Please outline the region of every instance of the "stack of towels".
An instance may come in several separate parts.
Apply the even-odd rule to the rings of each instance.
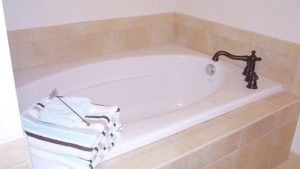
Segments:
[[[55,97],[51,99],[46,98],[35,104],[29,109],[21,114],[23,128],[28,137],[28,141],[30,149],[31,155],[40,158],[60,163],[71,168],[78,169],[92,169],[99,165],[104,156],[113,148],[120,135],[121,125],[119,121],[119,117],[120,111],[118,107],[114,106],[107,106],[92,104],[90,99],[86,98],[70,97],[65,97],[57,98]],[[77,115],[70,109],[72,109],[79,115]],[[85,121],[85,122],[80,118],[81,116]],[[64,101],[68,106],[63,103]],[[86,124],[87,121],[89,125]]]

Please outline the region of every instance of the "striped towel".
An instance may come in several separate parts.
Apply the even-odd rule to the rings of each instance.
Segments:
[[[101,159],[112,149],[118,140],[120,136],[120,131],[117,129],[121,126],[119,122],[116,127],[109,132],[108,136],[103,138],[98,144],[98,145],[94,147],[92,151],[84,151],[81,149],[79,149],[79,146],[75,147],[65,146],[69,143],[61,143],[57,144],[56,142],[44,141],[40,139],[33,137],[30,135],[28,135],[28,142],[30,147],[35,147],[33,148],[41,149],[48,152],[57,153],[62,153],[66,155],[70,155],[81,158],[87,160],[94,160],[97,156],[101,156],[100,160]]]
[[[52,153],[31,147],[29,147],[29,148],[31,155],[36,157],[62,164],[62,165],[67,166],[74,169],[93,169],[99,165],[101,161],[101,159],[96,159],[92,161],[84,160],[76,157],[65,155]]]
[[[29,145],[32,147],[54,153],[59,153],[63,152],[67,155],[70,155],[87,160],[92,160],[97,156],[99,151],[104,151],[104,152],[114,146],[115,142],[120,134],[119,127],[120,129],[121,125],[118,120],[119,116],[119,109],[115,106],[112,110],[116,112],[107,111],[110,109],[106,109],[105,111],[100,111],[103,107],[95,105],[92,105],[91,108],[93,116],[99,116],[97,117],[88,117],[85,119],[91,122],[91,126],[81,126],[72,128],[72,129],[41,121],[37,118],[39,111],[31,109],[21,114],[22,124],[25,131],[29,138]],[[97,124],[103,128],[97,127],[91,127]],[[97,115],[97,110],[99,112]]]
[[[31,142],[29,139],[29,145],[37,148],[44,149],[52,148],[51,151],[56,152],[61,152],[63,151],[68,154],[76,156],[80,158],[86,159],[88,160],[94,158],[97,149],[98,143],[105,139],[104,133],[99,135],[101,132],[94,129],[80,128],[73,128],[72,130],[58,126],[38,121],[38,120],[33,118],[27,114],[22,116],[22,124],[26,134],[31,138],[34,138],[39,141],[43,144],[36,144],[36,142]]]

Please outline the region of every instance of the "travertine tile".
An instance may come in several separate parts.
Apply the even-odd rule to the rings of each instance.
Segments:
[[[300,100],[299,96],[297,96],[291,93],[286,92],[284,93],[280,93],[276,95],[273,95],[262,99],[270,103],[275,106],[280,107],[284,107],[296,102]]]
[[[174,41],[174,37],[173,24],[171,23],[162,23],[160,24],[155,24],[151,25],[150,31],[151,35],[151,46],[156,45],[170,44],[171,43]]]
[[[257,122],[249,126],[242,131],[241,146],[243,146],[267,134],[275,128],[275,119],[274,115],[272,115]]]
[[[171,143],[162,147],[157,147],[157,148],[153,150],[143,154],[131,161],[124,161],[116,165],[110,166],[109,169],[113,168],[116,169],[150,169],[155,167],[169,160],[172,160],[177,157],[187,152],[184,148],[179,145],[175,143]],[[105,163],[102,168],[105,169]]]
[[[258,62],[256,71],[260,74],[264,75],[283,84],[285,89],[289,90],[292,87],[293,92],[299,94],[300,90],[297,84],[298,80],[296,67],[297,62],[299,61],[300,45],[271,37],[270,37],[253,32],[240,29],[218,23],[216,23],[191,16],[175,13],[175,35],[177,38],[177,43],[179,44],[199,51],[211,55],[215,52],[221,50],[225,50],[237,55],[241,55],[250,54],[251,50],[257,50],[257,55],[263,58],[262,62]],[[245,63],[234,61],[227,58],[222,58],[226,61],[237,65],[244,66]],[[195,41],[197,35],[199,39],[207,41],[206,46],[200,43]],[[210,38],[203,36],[211,34]],[[213,39],[213,41],[209,41],[208,39]],[[199,30],[197,32],[192,30]],[[202,45],[197,46],[198,44]],[[185,33],[190,32],[192,33]]]
[[[257,52],[257,54],[259,54],[258,50],[261,49],[257,47],[240,41],[234,40],[230,38],[222,36],[218,36],[218,41],[214,48],[215,51],[224,50],[236,55],[250,55],[252,50],[256,50]],[[235,62],[237,62],[236,60]]]
[[[85,22],[45,27],[14,31],[9,31],[8,33],[14,70],[30,69],[35,67],[72,61],[81,59],[85,57],[93,57],[111,53],[152,46],[171,43],[174,41],[173,26],[175,13],[162,13],[159,14],[140,16],[119,18]]]
[[[297,103],[292,100],[298,99],[283,93],[267,98],[245,106],[226,115],[216,118],[188,129],[149,145],[107,162],[102,165],[104,169],[150,168],[169,169],[185,168],[190,169],[198,168],[205,169],[271,169],[266,167],[270,166],[274,167],[284,160],[289,151],[290,145],[292,141],[293,132],[297,119],[288,118],[278,123],[278,118],[281,118],[276,113],[283,111],[287,115],[295,109],[293,105]],[[294,104],[290,105],[292,108],[288,107],[281,109],[280,107],[272,105],[271,101],[284,98]],[[291,122],[285,123],[291,120]]]
[[[198,169],[204,167],[210,163],[222,158],[227,155],[235,151],[239,148],[240,141],[240,137],[241,133],[237,132],[227,137],[221,139],[211,144],[204,147],[205,148],[196,149],[193,153],[189,154],[189,163],[190,169]]]
[[[140,157],[129,165],[131,169],[136,168],[136,169],[147,168],[153,168],[158,165],[162,163],[177,157],[187,152],[185,149],[180,146],[176,144],[171,144],[167,146],[159,148],[152,152],[148,152],[147,154]]]
[[[189,167],[189,160],[188,156],[184,156],[184,157],[178,159],[167,164],[163,165],[159,167],[156,168],[158,169],[188,169]]]
[[[94,56],[99,57],[99,56],[111,53],[113,53],[116,47],[115,42],[115,32],[107,31],[103,31],[95,33],[87,35],[86,36],[86,42],[85,57],[92,57]]]
[[[56,40],[52,43],[58,43],[58,46],[57,51],[53,52],[54,53],[49,52],[51,54],[47,55],[47,58],[52,59],[58,59],[54,57],[56,56],[60,56],[59,59],[61,59],[63,61],[65,58],[69,60],[68,58],[79,58],[85,55],[85,51],[87,43],[86,42],[86,37],[84,36],[71,36],[69,37],[65,37],[58,40]],[[43,52],[46,50],[41,50],[39,51]],[[48,53],[48,52],[47,50],[46,53]],[[44,45],[46,44],[44,43],[43,43]]]
[[[115,35],[115,42],[116,44],[115,51],[124,51],[128,50],[141,48],[146,47],[150,45],[150,27],[146,26],[148,27],[140,27],[131,29],[127,29],[116,31],[114,37]]]
[[[238,150],[228,155],[221,159],[216,161],[209,165],[201,169],[235,169],[239,154],[239,151]]]
[[[214,38],[214,35],[210,33],[202,31],[201,29],[190,27],[189,26],[176,24],[174,28],[177,36],[177,41],[176,39],[177,44],[185,46],[195,50],[197,50],[209,55],[211,55],[214,53],[213,48],[216,38]]]
[[[254,46],[260,46],[264,48],[265,49],[270,50],[277,53],[291,57],[295,57],[295,55],[300,52],[300,45],[290,42],[275,38],[266,36],[261,34],[233,27],[219,23],[215,23],[215,22],[202,19],[187,15],[183,14],[177,13],[175,15],[175,23],[178,24],[184,24],[189,26],[192,27],[200,29],[203,31],[208,32],[224,37],[232,39],[232,40],[247,44]]]
[[[44,27],[28,29],[11,31],[8,31],[8,39],[10,44],[20,44],[43,40],[48,39],[54,39],[59,37],[59,35],[57,33],[57,26],[53,26],[51,27]]]
[[[19,139],[2,144],[1,143],[0,150],[0,169],[4,169],[26,162],[28,162],[29,158],[29,154],[25,138],[19,138]]]
[[[269,169],[275,169],[276,167],[287,159],[289,154],[293,138],[297,123],[297,120],[293,120],[295,121],[292,121],[278,129],[273,132],[273,144],[270,163],[269,165]]]
[[[248,104],[248,105],[242,107],[228,113],[223,116],[225,117],[233,120],[241,126],[248,126],[261,119],[270,115],[275,111],[279,109],[278,108],[269,103],[262,100],[260,100],[260,101]]]
[[[300,167],[300,157],[294,154],[290,154],[287,160],[282,164],[278,167],[275,169],[299,169]]]
[[[170,138],[175,140],[186,148],[190,150],[203,146],[221,137],[220,136],[220,135],[224,136],[229,134],[237,130],[240,127],[232,120],[220,117],[219,118],[209,121],[204,124],[200,124],[200,125],[187,130],[187,131],[180,133],[170,137]]]
[[[296,102],[284,108],[274,114],[275,120],[275,126],[278,127],[290,121],[292,121],[297,120],[300,112],[300,102]]]
[[[267,169],[270,156],[272,152],[272,147],[273,135],[270,134],[260,138],[253,142],[241,148],[239,158],[238,160],[236,169]]]
[[[77,58],[77,59],[83,56],[83,51],[85,44],[85,40],[83,36],[78,36],[74,37],[67,37],[59,39],[52,39],[43,41],[43,43],[38,42],[34,42],[32,43],[32,47],[34,52],[31,56],[36,57],[38,56],[43,62],[39,63],[32,59],[32,60],[28,59],[27,62],[32,63],[31,68],[39,66],[43,66],[47,65],[60,63],[68,61],[72,61],[72,60]]]
[[[102,166],[103,168],[104,169],[110,169],[114,167],[120,168],[123,164],[129,165],[133,165],[134,164],[130,162],[132,162],[137,159],[138,159],[144,155],[146,155],[150,153],[152,153],[152,155],[158,152],[161,152],[164,148],[167,149],[172,147],[173,149],[175,146],[174,152],[176,148],[177,150],[182,151],[179,155],[183,154],[183,153],[188,151],[179,145],[174,142],[174,140],[173,140],[168,137],[168,138],[163,139],[145,146],[131,152],[127,153],[123,155],[108,161],[104,162]],[[161,161],[162,163],[167,161]]]
[[[251,43],[253,39],[253,36],[258,35],[255,33],[250,31],[244,30],[230,26],[218,23],[219,25],[219,30],[218,35],[231,39],[234,41],[242,43],[252,45],[250,46],[254,46],[256,45],[255,43]]]
[[[252,32],[209,21],[186,15],[171,13],[164,13],[160,14],[131,17],[92,21],[47,27],[15,31],[8,32],[11,46],[13,64],[14,70],[26,69],[44,65],[58,63],[58,61],[67,61],[79,59],[84,56],[89,57],[97,55],[101,53],[100,55],[121,51],[174,42],[187,47],[212,55],[219,50],[227,50],[235,54],[248,54],[252,50],[258,50],[258,56],[263,56],[263,62],[257,63],[257,72],[269,77],[284,84],[286,89],[292,88],[294,93],[300,93],[297,84],[296,64],[299,59],[300,45],[269,37]],[[99,46],[104,45],[105,47],[95,48],[93,43],[89,37],[100,32],[107,31],[115,32],[114,38],[102,38],[103,42]],[[57,50],[50,41],[54,41],[67,48]],[[131,33],[142,27],[147,27],[148,31],[144,31],[145,34],[139,34],[142,32]],[[224,58],[227,61],[244,67],[244,63],[234,61]],[[67,56],[54,53],[57,51],[68,55]],[[23,55],[19,55],[15,56],[16,53],[26,53]],[[174,36],[170,33],[173,28]],[[29,51],[30,57],[25,56]],[[80,42],[87,42],[79,46]],[[125,34],[130,34],[131,39]],[[130,43],[124,43],[127,39]],[[74,42],[68,41],[69,40],[74,40]]]
[[[20,30],[12,31],[8,31],[8,35],[10,44],[17,44],[26,43],[45,40],[48,39],[53,39],[66,37],[73,36],[77,36],[95,33],[103,31],[110,31],[145,26],[150,26],[151,24],[166,23],[173,23],[174,19],[174,13],[161,13],[159,14],[147,15],[141,16],[129,17],[117,18],[102,20],[88,21],[84,22],[53,26],[35,28]]]
[[[111,31],[118,27],[118,21],[122,19],[120,18],[118,19],[109,19],[101,20],[91,21],[76,23],[69,24],[63,25],[53,26],[57,28],[56,29],[58,37],[56,38],[61,38],[73,36],[78,36],[96,33],[106,31]]]
[[[291,92],[296,94],[296,95],[300,96],[300,86],[299,88],[300,80],[300,72],[299,74],[300,70],[300,59],[298,59],[295,72],[296,72],[293,79],[291,88]],[[299,54],[300,56],[300,51]]]
[[[42,65],[45,63],[45,59],[44,59],[40,56],[35,55],[35,52],[32,44],[30,43],[27,44],[10,46],[10,51],[12,62],[12,63],[14,70],[20,70],[24,69],[38,65]]]
[[[290,88],[293,79],[296,63],[297,58],[293,57],[287,57],[284,55],[278,54],[278,53],[267,50],[262,50],[260,53],[262,60],[257,67],[257,71],[263,75],[264,75],[281,83],[286,86],[285,87],[286,89]]]

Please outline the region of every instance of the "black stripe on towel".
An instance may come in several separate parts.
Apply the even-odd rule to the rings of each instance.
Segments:
[[[110,119],[106,116],[97,116],[87,115],[84,117],[89,118],[93,118],[98,119],[103,118],[107,120],[109,123],[110,121]]]
[[[41,103],[36,103],[36,105],[38,105],[42,107],[43,108],[46,106]]]
[[[89,152],[93,151],[93,148],[87,147],[86,147],[79,145],[75,144],[62,141],[57,140],[50,138],[42,136],[32,133],[31,133],[27,131],[25,131],[26,134],[31,137],[44,141],[56,144],[65,146],[70,147],[84,151],[88,151]]]

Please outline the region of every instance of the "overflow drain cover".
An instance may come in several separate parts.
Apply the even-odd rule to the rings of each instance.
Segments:
[[[212,64],[208,64],[205,69],[205,70],[207,74],[207,75],[212,76],[216,73],[216,67]]]

